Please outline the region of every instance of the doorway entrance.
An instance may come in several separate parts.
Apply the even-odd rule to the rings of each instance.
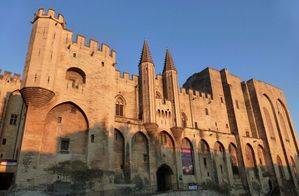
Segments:
[[[0,173],[0,190],[8,190],[12,184],[14,175],[14,173]]]
[[[172,188],[172,177],[173,173],[171,169],[168,165],[164,164],[158,168],[158,169],[156,173],[157,179],[157,185],[158,191],[164,191],[171,190]]]

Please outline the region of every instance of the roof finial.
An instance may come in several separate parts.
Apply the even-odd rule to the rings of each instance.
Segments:
[[[163,72],[170,70],[176,70],[173,59],[168,49],[166,49],[165,62]]]
[[[144,42],[141,56],[140,60],[140,64],[146,62],[153,63],[153,62],[150,51],[148,44],[146,40],[144,40]]]

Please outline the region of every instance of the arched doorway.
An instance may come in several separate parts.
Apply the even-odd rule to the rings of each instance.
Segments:
[[[164,191],[171,190],[172,186],[172,177],[173,173],[171,168],[168,165],[164,164],[158,168],[158,169],[156,173],[157,179],[157,185],[158,191]]]

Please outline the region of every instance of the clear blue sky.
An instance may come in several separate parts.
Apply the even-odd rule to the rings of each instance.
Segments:
[[[31,27],[30,22],[33,18],[33,14],[39,7],[53,8],[63,14],[67,21],[67,27],[77,33],[83,34],[88,38],[94,38],[102,42],[106,42],[117,51],[118,66],[120,70],[136,74],[138,62],[142,45],[144,39],[149,40],[153,58],[158,72],[162,71],[165,49],[169,48],[173,55],[179,74],[180,85],[193,73],[201,71],[208,65],[220,69],[226,67],[232,73],[239,76],[244,80],[252,78],[263,80],[283,89],[286,95],[294,124],[299,126],[299,0],[239,0],[231,1],[203,0],[186,1],[176,0],[126,1],[122,0],[92,1],[16,1],[1,1],[0,8],[1,25],[0,34],[0,68],[11,71],[21,73],[23,68]]]

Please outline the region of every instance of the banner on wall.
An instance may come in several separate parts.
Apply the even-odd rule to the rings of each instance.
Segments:
[[[183,174],[186,175],[193,175],[194,173],[193,160],[192,149],[190,148],[183,148],[181,149],[182,157],[182,162]]]

